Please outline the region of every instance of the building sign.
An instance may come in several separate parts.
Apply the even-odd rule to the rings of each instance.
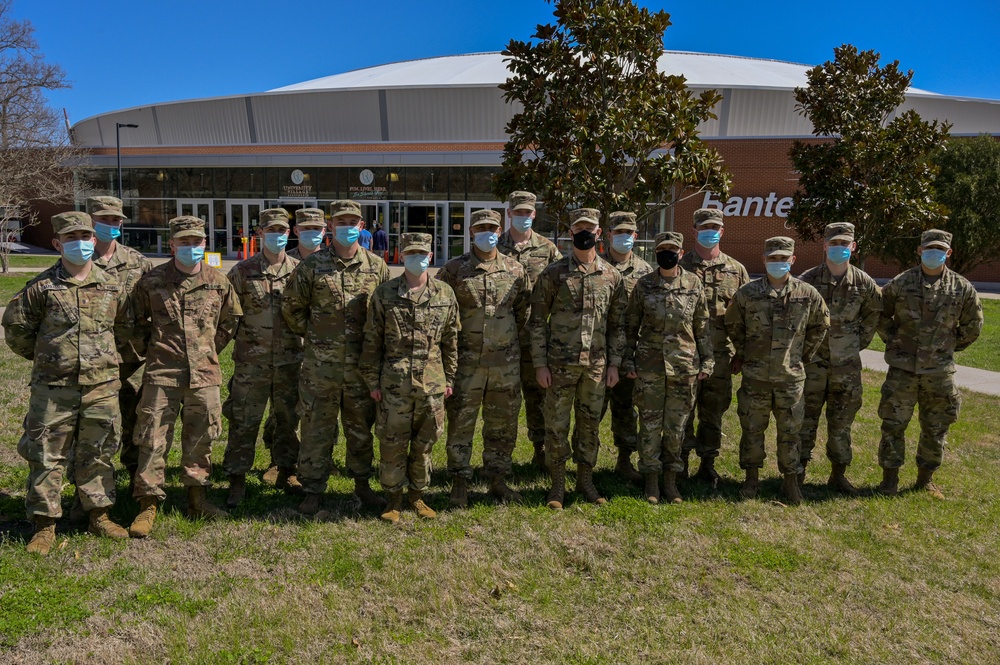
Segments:
[[[359,176],[360,186],[353,186],[349,187],[349,192],[350,198],[358,200],[363,199],[384,199],[388,198],[388,187],[374,185],[375,177],[373,172],[369,169],[365,169],[360,172]]]
[[[291,184],[283,184],[281,189],[283,197],[296,198],[309,198],[313,196],[313,191],[310,176],[306,174],[300,169],[296,169],[291,172],[290,176]]]
[[[784,197],[779,199],[774,192],[769,193],[766,198],[757,196],[746,197],[730,196],[724,204],[716,198],[714,192],[706,192],[702,205],[703,208],[713,208],[722,210],[725,217],[774,217],[787,218],[793,203],[793,197]]]

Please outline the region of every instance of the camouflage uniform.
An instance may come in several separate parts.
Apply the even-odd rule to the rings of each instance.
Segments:
[[[173,260],[154,268],[141,277],[132,296],[136,319],[136,347],[146,358],[135,443],[139,449],[139,465],[133,493],[136,498],[153,497],[163,501],[166,458],[171,442],[167,437],[180,412],[182,422],[182,484],[189,488],[210,486],[212,441],[221,434],[221,412],[220,389],[222,376],[218,355],[234,336],[242,310],[238,296],[225,275],[203,262],[197,274],[188,275],[177,269]],[[186,216],[171,220],[172,237],[203,234],[203,222],[198,218]]]
[[[378,403],[376,429],[380,444],[380,482],[388,493],[400,492],[405,486],[420,493],[430,484],[430,451],[442,432],[445,418],[444,395],[446,387],[455,385],[458,361],[459,309],[452,288],[440,280],[429,279],[423,288],[410,291],[404,274],[379,286],[372,297],[364,332],[364,343],[359,366],[369,391],[381,390],[383,400]],[[403,245],[409,244],[408,236],[424,236],[429,250],[429,234],[404,234]]]

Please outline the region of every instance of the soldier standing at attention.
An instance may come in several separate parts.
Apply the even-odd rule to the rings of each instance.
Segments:
[[[132,298],[137,324],[135,342],[146,362],[136,435],[140,458],[133,493],[140,504],[140,512],[129,529],[130,535],[139,538],[149,536],[159,505],[166,497],[163,487],[169,435],[180,411],[182,423],[182,482],[187,488],[187,516],[210,518],[227,516],[225,512],[207,502],[206,491],[211,484],[211,444],[222,430],[220,389],[222,377],[218,355],[233,337],[242,311],[238,297],[225,275],[203,262],[206,237],[203,220],[192,216],[182,216],[170,220],[170,246],[174,256],[171,260],[152,269],[139,280]]]
[[[772,237],[765,242],[764,258],[767,275],[749,283],[739,289],[725,315],[726,326],[735,351],[732,366],[734,374],[744,373],[737,395],[742,434],[740,444],[740,465],[747,475],[739,493],[746,499],[756,498],[759,484],[759,470],[765,459],[764,437],[772,411],[776,420],[778,468],[783,477],[782,492],[790,504],[797,505],[802,501],[797,475],[801,472],[798,440],[803,414],[804,364],[810,361],[821,345],[829,325],[829,313],[821,296],[813,287],[791,276],[789,272],[794,260],[794,241],[787,237]]]
[[[437,515],[422,499],[430,481],[430,458],[432,446],[442,434],[445,412],[444,401],[452,395],[458,363],[459,309],[452,287],[439,280],[430,280],[426,271],[430,264],[432,236],[424,233],[406,233],[401,236],[404,273],[378,287],[372,297],[364,332],[364,342],[360,366],[371,397],[378,405],[376,432],[380,442],[380,480],[389,500],[381,519],[396,523],[400,518],[403,488],[408,486],[408,505],[422,518],[432,519]]]
[[[234,339],[234,372],[223,412],[230,421],[228,441],[222,466],[230,481],[227,506],[235,508],[245,499],[247,472],[252,468],[257,439],[264,412],[269,402],[274,431],[269,448],[271,460],[280,468],[276,484],[290,493],[301,493],[301,486],[294,474],[299,450],[297,431],[298,376],[302,359],[302,339],[288,328],[281,313],[282,295],[298,262],[288,257],[284,250],[289,234],[288,212],[281,208],[262,210],[258,227],[262,252],[235,265],[228,274],[243,311]]]
[[[694,251],[683,255],[680,265],[684,270],[695,274],[703,283],[711,320],[713,349],[715,354],[714,370],[709,377],[698,382],[695,407],[686,425],[682,454],[682,469],[678,477],[687,477],[689,453],[694,449],[701,461],[695,477],[714,486],[719,482],[719,476],[714,466],[721,449],[723,416],[732,403],[732,373],[731,362],[734,351],[725,326],[725,313],[737,290],[750,281],[747,271],[739,261],[721,252],[719,245],[724,232],[724,216],[720,209],[704,208],[694,211],[694,225],[697,234]],[[695,408],[698,420],[697,433],[695,427]]]
[[[657,235],[654,241],[658,270],[639,279],[631,294],[627,311],[628,330],[622,368],[634,380],[636,401],[639,411],[639,466],[645,481],[646,500],[654,504],[659,502],[659,473],[663,472],[665,500],[670,503],[680,503],[682,499],[676,485],[676,475],[682,468],[681,454],[685,425],[691,414],[699,381],[710,375],[714,364],[709,313],[702,284],[698,277],[681,269],[677,263],[683,254],[683,235],[677,232],[665,232]]]
[[[881,292],[875,281],[862,270],[850,264],[850,257],[856,246],[854,239],[854,225],[849,223],[834,223],[826,227],[824,244],[825,262],[805,272],[798,278],[817,289],[829,308],[831,326],[818,352],[806,366],[806,380],[804,386],[804,416],[799,438],[802,471],[799,477],[800,489],[816,440],[819,418],[826,402],[827,436],[826,453],[833,467],[827,483],[829,488],[854,497],[859,493],[844,475],[852,460],[851,426],[862,404],[862,366],[860,351],[867,348],[874,336],[881,309]]]
[[[107,516],[115,500],[113,457],[118,448],[121,420],[117,395],[119,388],[119,348],[125,347],[132,334],[132,318],[123,284],[93,264],[94,242],[92,219],[84,212],[68,212],[51,217],[54,233],[53,245],[61,254],[60,261],[30,281],[7,305],[2,321],[6,343],[14,353],[33,362],[28,410],[17,451],[29,464],[25,503],[27,515],[34,525],[34,534],[27,547],[28,552],[47,555],[55,542],[55,521],[62,516],[61,494],[70,459],[73,477],[83,508],[89,513],[89,531],[97,536],[125,539],[129,534]]]
[[[297,473],[306,495],[298,510],[309,515],[317,513],[333,467],[332,451],[338,437],[338,416],[345,432],[347,474],[354,479],[356,496],[366,505],[381,508],[386,504],[370,487],[373,459],[372,427],[375,422],[375,408],[359,368],[365,322],[372,292],[390,277],[388,268],[383,260],[358,245],[362,223],[360,204],[349,200],[339,200],[329,204],[334,234],[332,245],[312,254],[298,265],[283,296],[282,312],[290,329],[305,338],[304,358],[299,380],[299,408],[301,436]]]
[[[606,503],[594,486],[592,474],[599,450],[598,426],[606,387],[616,386],[624,345],[624,312],[626,305],[624,280],[618,271],[598,256],[595,247],[600,231],[598,210],[583,208],[571,211],[572,254],[548,266],[540,277],[533,293],[530,323],[532,342],[532,360],[536,368],[536,380],[545,391],[544,413],[546,434],[545,453],[552,484],[547,501],[550,508],[562,511],[565,492],[565,464],[570,455],[569,431],[571,411],[575,413],[575,428],[579,434],[573,441],[573,458],[577,465],[577,487],[591,503]]]
[[[505,479],[510,474],[519,421],[511,414],[519,414],[521,404],[519,331],[525,327],[530,295],[525,269],[515,259],[498,253],[496,245],[502,226],[501,214],[491,210],[479,210],[471,214],[469,231],[473,241],[472,251],[447,263],[436,277],[453,288],[459,307],[461,324],[458,342],[458,368],[452,397],[447,400],[448,428],[447,438],[448,472],[453,478],[451,505],[463,508],[468,506],[467,485],[472,476],[471,453],[476,421],[481,407],[483,415],[483,464],[485,473],[490,479],[490,494],[504,502],[521,501],[521,495],[509,488]]]
[[[517,260],[525,268],[530,290],[534,286],[542,272],[547,266],[562,257],[554,243],[531,229],[536,216],[536,196],[530,192],[516,191],[509,194],[507,215],[509,227],[499,238],[497,246],[498,251]],[[533,463],[540,468],[545,468],[544,446],[545,436],[545,425],[543,410],[545,391],[540,388],[537,382],[531,356],[531,339],[527,326],[520,331],[521,357],[521,388],[524,400],[528,436],[534,447]]]
[[[982,307],[976,290],[965,278],[947,268],[945,262],[952,252],[950,232],[933,229],[923,232],[919,249],[921,264],[898,275],[884,287],[878,333],[886,344],[885,359],[890,367],[882,388],[878,415],[882,418],[879,463],[883,470],[883,479],[876,491],[890,497],[898,492],[899,469],[905,461],[905,432],[915,406],[919,405],[920,436],[916,456],[918,472],[914,488],[927,490],[935,499],[944,499],[943,493],[932,481],[933,474],[941,465],[947,430],[958,418],[960,396],[954,384],[954,353],[970,346],[980,335],[984,321]]]

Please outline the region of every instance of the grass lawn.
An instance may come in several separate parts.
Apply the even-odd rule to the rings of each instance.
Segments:
[[[9,301],[32,279],[38,274],[36,273],[12,273],[8,274],[0,274],[0,307],[6,307]]]
[[[59,259],[58,255],[23,255],[13,254],[9,256],[9,266],[16,268],[23,268],[30,267],[47,268],[53,265]]]

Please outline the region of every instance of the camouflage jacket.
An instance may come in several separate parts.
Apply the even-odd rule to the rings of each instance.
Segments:
[[[701,373],[711,374],[714,366],[709,312],[702,283],[695,275],[682,270],[676,278],[664,278],[657,272],[648,274],[639,279],[630,297],[627,312],[627,334],[622,371],[647,371],[669,376],[689,376]]]
[[[881,291],[873,279],[861,269],[849,264],[847,271],[839,281],[834,278],[827,265],[823,263],[805,272],[798,278],[816,288],[828,306],[830,317],[830,328],[812,362],[829,369],[834,373],[851,370],[858,371],[862,367],[860,351],[868,347],[874,336],[881,310]]]
[[[134,290],[136,284],[141,276],[153,268],[153,263],[141,253],[116,241],[116,247],[111,256],[106,260],[95,255],[94,264],[115,277],[124,287],[126,294],[130,296]],[[120,348],[123,364],[133,365],[141,364],[142,360],[130,344]]]
[[[262,252],[235,265],[227,275],[239,299],[243,312],[234,339],[233,359],[238,364],[267,368],[302,363],[302,338],[292,332],[284,320],[281,309],[282,295],[298,262],[286,255],[281,263],[271,266]]]
[[[390,279],[389,269],[381,258],[361,247],[351,259],[339,258],[333,248],[323,248],[298,264],[283,295],[282,310],[285,320],[292,331],[305,337],[304,363],[325,363],[340,367],[340,373],[357,366],[361,357],[364,329],[371,297],[376,288]]]
[[[805,380],[804,364],[810,361],[818,350],[830,325],[829,314],[825,303],[815,288],[791,276],[779,291],[772,289],[766,276],[750,282],[738,290],[726,312],[725,319],[727,330],[735,350],[735,358],[743,361],[743,377],[749,379],[771,382],[791,382]]]
[[[172,260],[154,268],[140,278],[132,297],[136,320],[136,349],[146,356],[146,367],[143,379],[144,384],[174,387],[197,388],[222,385],[222,376],[218,355],[234,336],[242,310],[238,297],[226,276],[204,263],[196,275],[187,275],[178,270]]]
[[[411,387],[427,395],[443,394],[447,386],[453,386],[458,364],[459,308],[452,288],[442,281],[429,278],[425,287],[416,291],[409,291],[405,274],[379,285],[372,297],[364,332],[364,343],[359,370],[371,392],[377,389],[406,394]]]
[[[653,272],[653,267],[633,252],[630,253],[628,258],[622,262],[616,262],[609,251],[601,256],[622,274],[625,283],[626,299],[630,296],[638,280],[642,277]]]
[[[684,270],[696,274],[705,287],[706,299],[711,319],[713,348],[716,358],[716,373],[727,367],[735,352],[726,330],[725,314],[736,292],[751,280],[743,264],[722,252],[715,259],[704,260],[693,251],[684,254],[679,263]]]
[[[300,262],[305,260],[301,254],[300,246],[296,246],[296,247],[286,252],[286,256]],[[323,249],[322,244],[317,250]],[[313,252],[314,255],[316,252]]]
[[[955,370],[954,353],[970,346],[980,335],[984,321],[982,306],[975,288],[962,276],[946,267],[937,280],[930,282],[924,278],[921,267],[917,266],[898,275],[885,286],[882,292],[882,312],[878,326],[878,334],[886,343],[885,360],[891,366],[919,374],[950,372]]]
[[[528,240],[521,246],[516,245],[509,230],[501,234],[498,240],[497,249],[501,253],[515,259],[524,267],[527,277],[529,290],[533,288],[542,272],[552,263],[560,259],[561,255],[554,243],[534,230]],[[519,333],[522,350],[526,351],[530,350],[531,342],[530,333],[526,324]]]
[[[470,373],[477,367],[491,367],[518,364],[520,360],[519,332],[525,325],[531,295],[524,268],[513,258],[498,253],[493,261],[481,261],[473,251],[447,263],[437,274],[437,278],[452,287],[459,306],[461,326],[458,343],[459,355],[459,367]]]
[[[534,367],[577,365],[601,367],[607,365],[620,366],[624,347],[624,315],[627,304],[624,281],[619,272],[598,256],[588,267],[582,264],[572,254],[552,264],[543,272],[534,288],[529,326],[532,340],[532,359]]]
[[[31,383],[41,385],[86,386],[104,383],[119,378],[119,350],[128,344],[133,333],[133,319],[126,290],[117,279],[95,266],[83,281],[77,281],[64,272],[60,261],[31,280],[8,304],[2,319],[6,342],[13,352],[33,362]]]

